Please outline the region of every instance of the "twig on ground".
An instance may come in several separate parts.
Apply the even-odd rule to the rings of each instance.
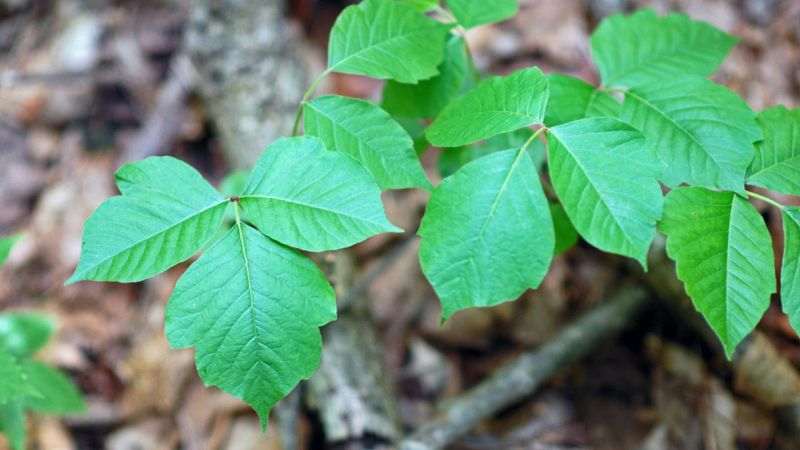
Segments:
[[[323,330],[323,352],[320,367],[308,383],[309,403],[318,410],[327,441],[350,449],[371,449],[386,448],[379,443],[388,444],[400,438],[399,414],[389,371],[386,365],[379,337],[364,308],[351,308],[341,313],[337,321],[326,326]],[[333,279],[338,298],[345,299],[353,284],[354,269],[352,255],[345,251],[333,252]]]
[[[481,421],[517,401],[531,394],[548,378],[560,369],[565,367],[587,354],[606,338],[622,330],[645,303],[645,290],[633,287],[624,289],[611,300],[597,307],[566,327],[552,340],[535,349],[525,352],[477,386],[447,404],[447,408],[431,422],[400,443],[399,450],[440,450],[467,433]]]

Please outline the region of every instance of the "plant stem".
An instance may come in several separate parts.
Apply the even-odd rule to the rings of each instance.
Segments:
[[[520,153],[526,150],[541,133],[548,129],[545,127],[543,127],[536,130],[524,144],[520,149]]]
[[[321,81],[331,72],[331,68],[327,69],[314,80],[302,98],[295,119],[292,130],[291,136],[293,137],[297,136],[300,120],[302,116],[303,108]]]
[[[239,210],[240,206],[239,202],[235,201],[234,203],[233,201],[234,207],[234,209],[235,219],[237,227],[241,226],[241,219]]]
[[[602,86],[599,90],[603,92],[610,93],[619,93],[624,94],[628,93],[629,90],[625,88],[604,87],[603,88]]]
[[[786,207],[785,206],[770,198],[756,193],[751,191],[746,191],[748,197],[757,199],[767,203],[782,210]]]
[[[438,14],[450,24],[455,24],[455,32],[463,39],[466,52],[467,61],[469,65],[474,83],[480,83],[480,74],[475,64],[473,55],[467,41],[466,31],[462,26],[458,24],[457,20],[451,13],[440,6],[438,4],[434,10]]]
[[[554,199],[557,200],[559,199],[558,195],[550,182],[542,177],[540,177],[540,180],[544,190],[546,194],[547,194]]]

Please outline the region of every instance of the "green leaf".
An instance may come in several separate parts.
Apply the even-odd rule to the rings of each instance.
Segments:
[[[617,14],[605,19],[594,32],[591,40],[592,52],[605,86],[636,87],[650,82],[669,81],[689,75],[707,76],[716,70],[729,52],[738,43],[738,38],[729,35],[704,22],[694,21],[684,14],[676,13],[658,18],[653,10],[646,9],[627,16]]]
[[[422,81],[417,84],[403,84],[391,80],[386,82],[383,92],[382,107],[391,114],[413,118],[429,118],[437,116],[459,93],[465,90],[469,82],[470,68],[467,57],[467,48],[464,39],[459,36],[451,36],[446,45],[444,60],[438,69],[439,75],[431,79]]]
[[[659,156],[667,165],[662,181],[672,187],[685,183],[743,193],[745,172],[753,159],[754,152],[753,143],[762,138],[752,110],[733,92],[706,79],[693,77],[685,77],[652,84],[629,91],[626,95],[620,117],[642,131],[651,143],[655,145]]]
[[[200,249],[215,235],[228,201],[218,193],[191,167],[173,158],[165,157],[154,157],[123,166],[117,173],[117,182],[124,195],[110,198],[99,207],[84,224],[83,245],[79,265],[67,284],[83,280],[134,282],[151,277],[189,258]]]
[[[733,193],[713,191],[697,187],[684,187],[671,191],[665,202],[663,218],[658,228],[667,235],[667,253],[676,263],[678,276],[684,283],[691,299],[719,337],[729,358],[740,341],[753,330],[767,308],[776,285],[771,239],[764,220],[747,200]]]
[[[241,197],[241,205],[253,224],[266,235],[289,246],[309,251],[325,251],[351,246],[379,233],[403,231],[391,224],[385,216],[379,190],[368,171],[352,157],[342,153],[328,151],[321,140],[315,137],[282,138],[270,145],[257,162],[251,174],[245,193]]]
[[[0,348],[4,348],[12,354],[18,357],[25,357],[43,348],[50,338],[53,332],[54,326],[54,322],[50,317],[36,313],[7,313],[0,316]]]
[[[5,238],[0,238],[0,266],[1,268],[8,257],[13,247],[21,238],[23,234],[19,234]]]
[[[9,402],[27,396],[32,396],[39,395],[38,393],[29,382],[27,376],[14,355],[13,355],[4,348],[0,347],[0,407]]]
[[[28,361],[23,364],[23,369],[32,387],[38,391],[41,395],[37,397],[28,397],[23,400],[24,407],[39,412],[51,414],[64,414],[81,412],[86,410],[86,405],[79,390],[68,377],[59,371],[42,363],[34,361]]]
[[[608,118],[588,118],[551,128],[549,136],[549,170],[554,187],[571,222],[587,242],[602,250],[636,258],[645,268],[648,250],[655,233],[655,225],[661,214],[662,202],[662,192],[657,180],[662,165],[639,131],[616,119]]]
[[[7,436],[9,445],[12,450],[25,450],[25,419],[20,401],[16,400],[4,404],[0,402],[0,432]]]
[[[119,168],[115,174],[116,183],[123,194],[128,194],[137,190],[166,195],[191,205],[198,204],[202,205],[216,202],[222,199],[219,193],[194,168],[182,161],[169,156],[150,157],[140,161],[126,164]]]
[[[428,190],[432,189],[414,150],[414,144],[411,138],[401,125],[394,121],[389,114],[370,102],[341,96],[330,95],[317,98],[304,105],[304,134],[319,137],[327,148],[350,155],[364,165],[383,190],[416,187]]]
[[[413,6],[419,10],[423,12],[428,12],[436,8],[439,4],[439,0],[401,0]]]
[[[414,143],[414,150],[418,158],[428,149],[428,143],[424,134],[425,128],[423,124],[417,119],[399,116],[394,116],[394,120],[403,127],[412,139]]]
[[[777,192],[800,195],[800,109],[790,110],[783,106],[777,106],[761,112],[757,117],[758,124],[763,134],[764,140],[756,144],[755,158],[748,171],[747,183],[764,187]]]
[[[309,378],[318,365],[321,352],[321,338],[318,328],[336,318],[336,307],[333,290],[321,272],[307,257],[268,238],[248,225],[239,223],[195,262],[179,280],[167,305],[166,318],[166,333],[172,348],[194,347],[198,372],[206,384],[215,386],[249,403],[259,415],[265,430],[270,408],[294,388],[299,380]]]
[[[608,94],[597,89],[593,86],[579,79],[559,74],[549,74],[548,77],[550,93],[544,121],[550,127],[585,118],[594,117],[618,117],[621,106],[619,102]]]
[[[784,208],[783,214],[784,244],[783,261],[781,272],[781,298],[783,309],[795,330],[800,334],[800,208],[794,207]]]
[[[430,78],[438,74],[437,68],[444,59],[444,46],[438,44],[443,43],[450,27],[427,17],[412,5],[394,0],[365,0],[361,4],[349,6],[338,17],[331,32],[328,53],[329,71],[369,76],[373,78],[390,79],[405,83],[415,83],[421,80]]]
[[[464,28],[469,29],[481,25],[499,22],[513,17],[518,12],[518,7],[517,0],[484,0],[480,1],[470,0],[446,0],[446,4],[457,20]]]
[[[464,165],[483,156],[500,151],[519,148],[523,146],[533,133],[526,128],[492,137],[482,142],[466,146],[444,149],[439,158],[439,171],[443,178],[451,175]],[[545,159],[545,147],[542,141],[537,140],[528,145],[527,152],[537,170],[541,168]]]
[[[541,123],[543,119],[548,97],[548,83],[546,78],[538,68],[528,68],[513,73],[506,77],[494,77],[484,80],[473,90],[454,101],[444,109],[427,131],[428,140],[435,146],[444,147],[454,147],[470,144],[500,134]]]
[[[550,207],[555,233],[555,249],[554,254],[559,255],[567,251],[577,243],[579,237],[577,232],[568,217],[562,205],[558,203],[551,203]]]
[[[445,179],[433,192],[419,231],[422,238],[419,255],[423,271],[438,295],[443,309],[443,320],[462,309],[477,306],[490,306],[516,299],[527,289],[537,287],[545,275],[552,259],[555,242],[553,227],[547,203],[536,170],[524,149],[493,153],[469,163],[453,175]]]
[[[219,186],[221,194],[229,197],[242,195],[246,187],[249,175],[249,171],[243,170],[239,170],[231,173],[224,177]]]

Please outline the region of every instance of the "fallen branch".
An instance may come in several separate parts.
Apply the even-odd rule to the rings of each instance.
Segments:
[[[347,449],[370,449],[385,448],[400,437],[399,415],[390,374],[385,361],[380,339],[369,317],[365,305],[356,302],[340,313],[340,317],[323,329],[324,344],[321,363],[317,371],[308,383],[308,397],[310,405],[317,409],[328,442]],[[333,252],[332,276],[338,299],[346,298],[353,285],[354,265],[351,255],[346,251]]]
[[[288,134],[304,91],[311,81],[311,68],[303,56],[305,52],[301,39],[289,24],[284,13],[287,1],[281,0],[197,0],[185,32],[185,48],[199,74],[199,91],[212,117],[227,160],[232,169],[248,169],[270,143]]]
[[[426,425],[400,443],[399,450],[437,450],[445,447],[467,433],[482,420],[494,414],[534,392],[542,383],[556,372],[586,355],[603,340],[623,329],[645,303],[645,291],[638,288],[626,288],[611,300],[599,306],[563,329],[554,339],[535,349],[525,352],[496,372],[492,376],[461,396],[449,402],[447,409]]]

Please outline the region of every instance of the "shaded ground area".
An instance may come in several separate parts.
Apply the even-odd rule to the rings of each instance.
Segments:
[[[90,412],[61,420],[36,416],[29,423],[31,445],[43,449],[280,449],[282,436],[276,419],[262,436],[256,416],[242,403],[221,392],[203,387],[194,369],[192,351],[170,351],[163,333],[163,307],[185,264],[140,284],[86,283],[62,287],[79,258],[83,220],[104,200],[115,193],[113,173],[120,163],[159,152],[188,161],[216,184],[237,162],[220,141],[218,127],[199,93],[204,87],[187,56],[182,37],[193,8],[192,1],[0,0],[0,234],[26,233],[0,274],[0,310],[37,309],[55,316],[60,324],[57,336],[40,357],[66,370],[87,395]],[[674,291],[670,266],[648,277],[624,259],[603,254],[582,243],[556,259],[541,289],[495,308],[461,312],[440,328],[437,298],[420,272],[414,240],[397,252],[398,238],[380,236],[352,250],[357,279],[390,255],[393,263],[366,288],[366,310],[377,328],[405,430],[414,429],[432,417],[438,402],[463,392],[513,357],[550,339],[563,325],[630,283],[648,285],[652,303],[622,335],[599,346],[591,356],[559,373],[541,390],[481,424],[473,433],[454,444],[452,449],[743,449],[800,448],[778,405],[800,401],[800,342],[776,302],[767,313],[750,348],[767,349],[733,366],[727,363]],[[597,82],[590,57],[589,33],[603,15],[650,5],[660,12],[680,10],[743,38],[715,78],[741,94],[755,110],[779,103],[800,107],[800,0],[713,1],[523,0],[521,13],[509,22],[474,30],[468,35],[479,67],[487,73],[504,73],[530,64]],[[313,71],[321,70],[329,26],[346,2],[289,1],[287,39],[296,40],[300,59]],[[410,231],[417,228],[428,194],[401,190],[384,195],[390,220]],[[368,436],[353,446],[326,444],[320,414],[299,398],[299,448],[370,448]],[[323,89],[378,100],[382,83],[339,74]],[[780,217],[764,209],[777,248],[782,248]],[[432,180],[438,180],[436,151],[428,151],[422,158]],[[784,204],[800,204],[797,198],[785,197]]]

